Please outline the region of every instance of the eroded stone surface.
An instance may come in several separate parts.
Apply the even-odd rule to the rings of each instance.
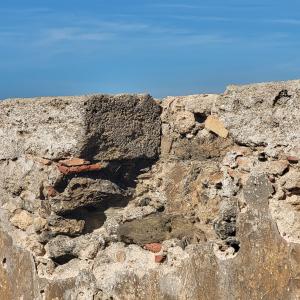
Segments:
[[[298,299],[300,294],[299,270],[300,266],[300,180],[299,147],[300,81],[283,82],[229,87],[223,95],[204,94],[180,97],[169,97],[158,103],[148,96],[131,95],[71,97],[5,101],[1,104],[0,131],[4,146],[0,150],[0,263],[0,299],[13,299],[171,299]]]
[[[155,158],[158,154],[159,136],[159,117],[160,109],[149,95],[119,95],[115,96],[103,95],[93,95],[78,97],[60,97],[54,98],[46,97],[31,99],[15,99],[1,102],[0,124],[1,122],[0,134],[2,145],[0,152],[0,159],[14,159],[25,153],[51,159],[62,159],[72,157],[104,160],[121,159],[131,159],[139,157]]]

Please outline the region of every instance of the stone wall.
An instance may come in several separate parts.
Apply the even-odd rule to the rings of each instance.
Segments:
[[[6,100],[0,103],[0,135],[2,142],[0,150],[0,263],[0,299],[155,299],[300,299],[300,145],[300,80],[239,86],[230,86],[222,95],[204,94],[155,100],[147,95],[96,95],[92,96]]]

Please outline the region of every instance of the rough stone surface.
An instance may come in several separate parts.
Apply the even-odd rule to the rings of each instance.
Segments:
[[[268,146],[268,148],[273,148],[279,145],[287,147],[289,151],[295,151],[299,153],[299,145],[300,133],[299,129],[300,121],[299,113],[300,105],[299,99],[300,95],[300,81],[288,81],[286,82],[277,82],[256,84],[241,86],[229,86],[222,97],[218,100],[218,110],[224,122],[226,127],[237,142],[252,146]]]
[[[60,159],[74,157],[103,160],[123,159],[131,159],[140,157],[153,158],[158,155],[159,136],[160,126],[159,116],[160,110],[151,97],[147,95],[119,95],[115,96],[103,95],[94,95],[78,97],[60,97],[54,98],[46,97],[31,99],[15,99],[1,102],[0,123],[1,123],[0,134],[1,142],[0,159],[14,159],[25,153],[49,159]]]
[[[223,95],[206,94],[167,98],[156,102],[149,96],[138,95],[96,96],[8,100],[0,104],[0,136],[3,141],[0,151],[0,299],[64,299],[131,300],[190,299],[251,300],[300,299],[300,165],[299,161],[300,80],[228,87]]]

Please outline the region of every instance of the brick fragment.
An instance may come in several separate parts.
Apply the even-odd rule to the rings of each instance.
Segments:
[[[155,262],[158,263],[163,263],[165,261],[166,257],[165,255],[155,255]]]
[[[103,167],[100,163],[96,163],[94,164],[85,165],[77,166],[65,166],[61,164],[59,164],[57,165],[58,169],[61,173],[66,175],[69,174],[73,174],[92,171],[97,171],[103,168]]]
[[[47,189],[47,193],[48,197],[52,197],[56,196],[58,192],[56,191],[54,187],[48,186],[50,187],[45,188]]]
[[[60,160],[59,163],[61,164],[68,167],[77,166],[87,165],[91,163],[90,162],[85,160],[81,158],[70,158],[72,159]]]
[[[161,251],[162,247],[163,246],[159,243],[148,243],[150,244],[146,244],[144,245],[144,249],[145,249],[154,253],[157,253]]]
[[[298,157],[294,156],[288,156],[287,159],[290,163],[298,163],[299,159]]]

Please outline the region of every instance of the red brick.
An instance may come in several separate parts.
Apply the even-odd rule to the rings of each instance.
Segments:
[[[76,166],[80,166],[90,164],[90,162],[85,160],[81,158],[70,158],[72,159],[60,160],[59,163],[61,164],[68,167]]]
[[[166,257],[165,255],[155,255],[155,262],[158,263],[163,263],[165,261]]]
[[[275,179],[276,180],[274,176],[272,175],[270,175],[269,178],[270,182],[275,183]]]
[[[288,156],[287,159],[290,163],[298,163],[299,159],[298,157],[292,156]]]
[[[96,171],[102,169],[102,165],[100,163],[96,163],[96,164],[83,165],[79,166],[70,166],[70,167],[59,164],[57,166],[60,172],[66,175],[69,174],[73,174],[85,172],[92,171]]]
[[[53,197],[57,195],[58,192],[52,187],[47,187],[47,194],[49,197]]]
[[[161,251],[162,247],[162,245],[158,243],[148,243],[150,244],[146,244],[144,245],[144,249],[145,249],[154,253],[157,253]]]

